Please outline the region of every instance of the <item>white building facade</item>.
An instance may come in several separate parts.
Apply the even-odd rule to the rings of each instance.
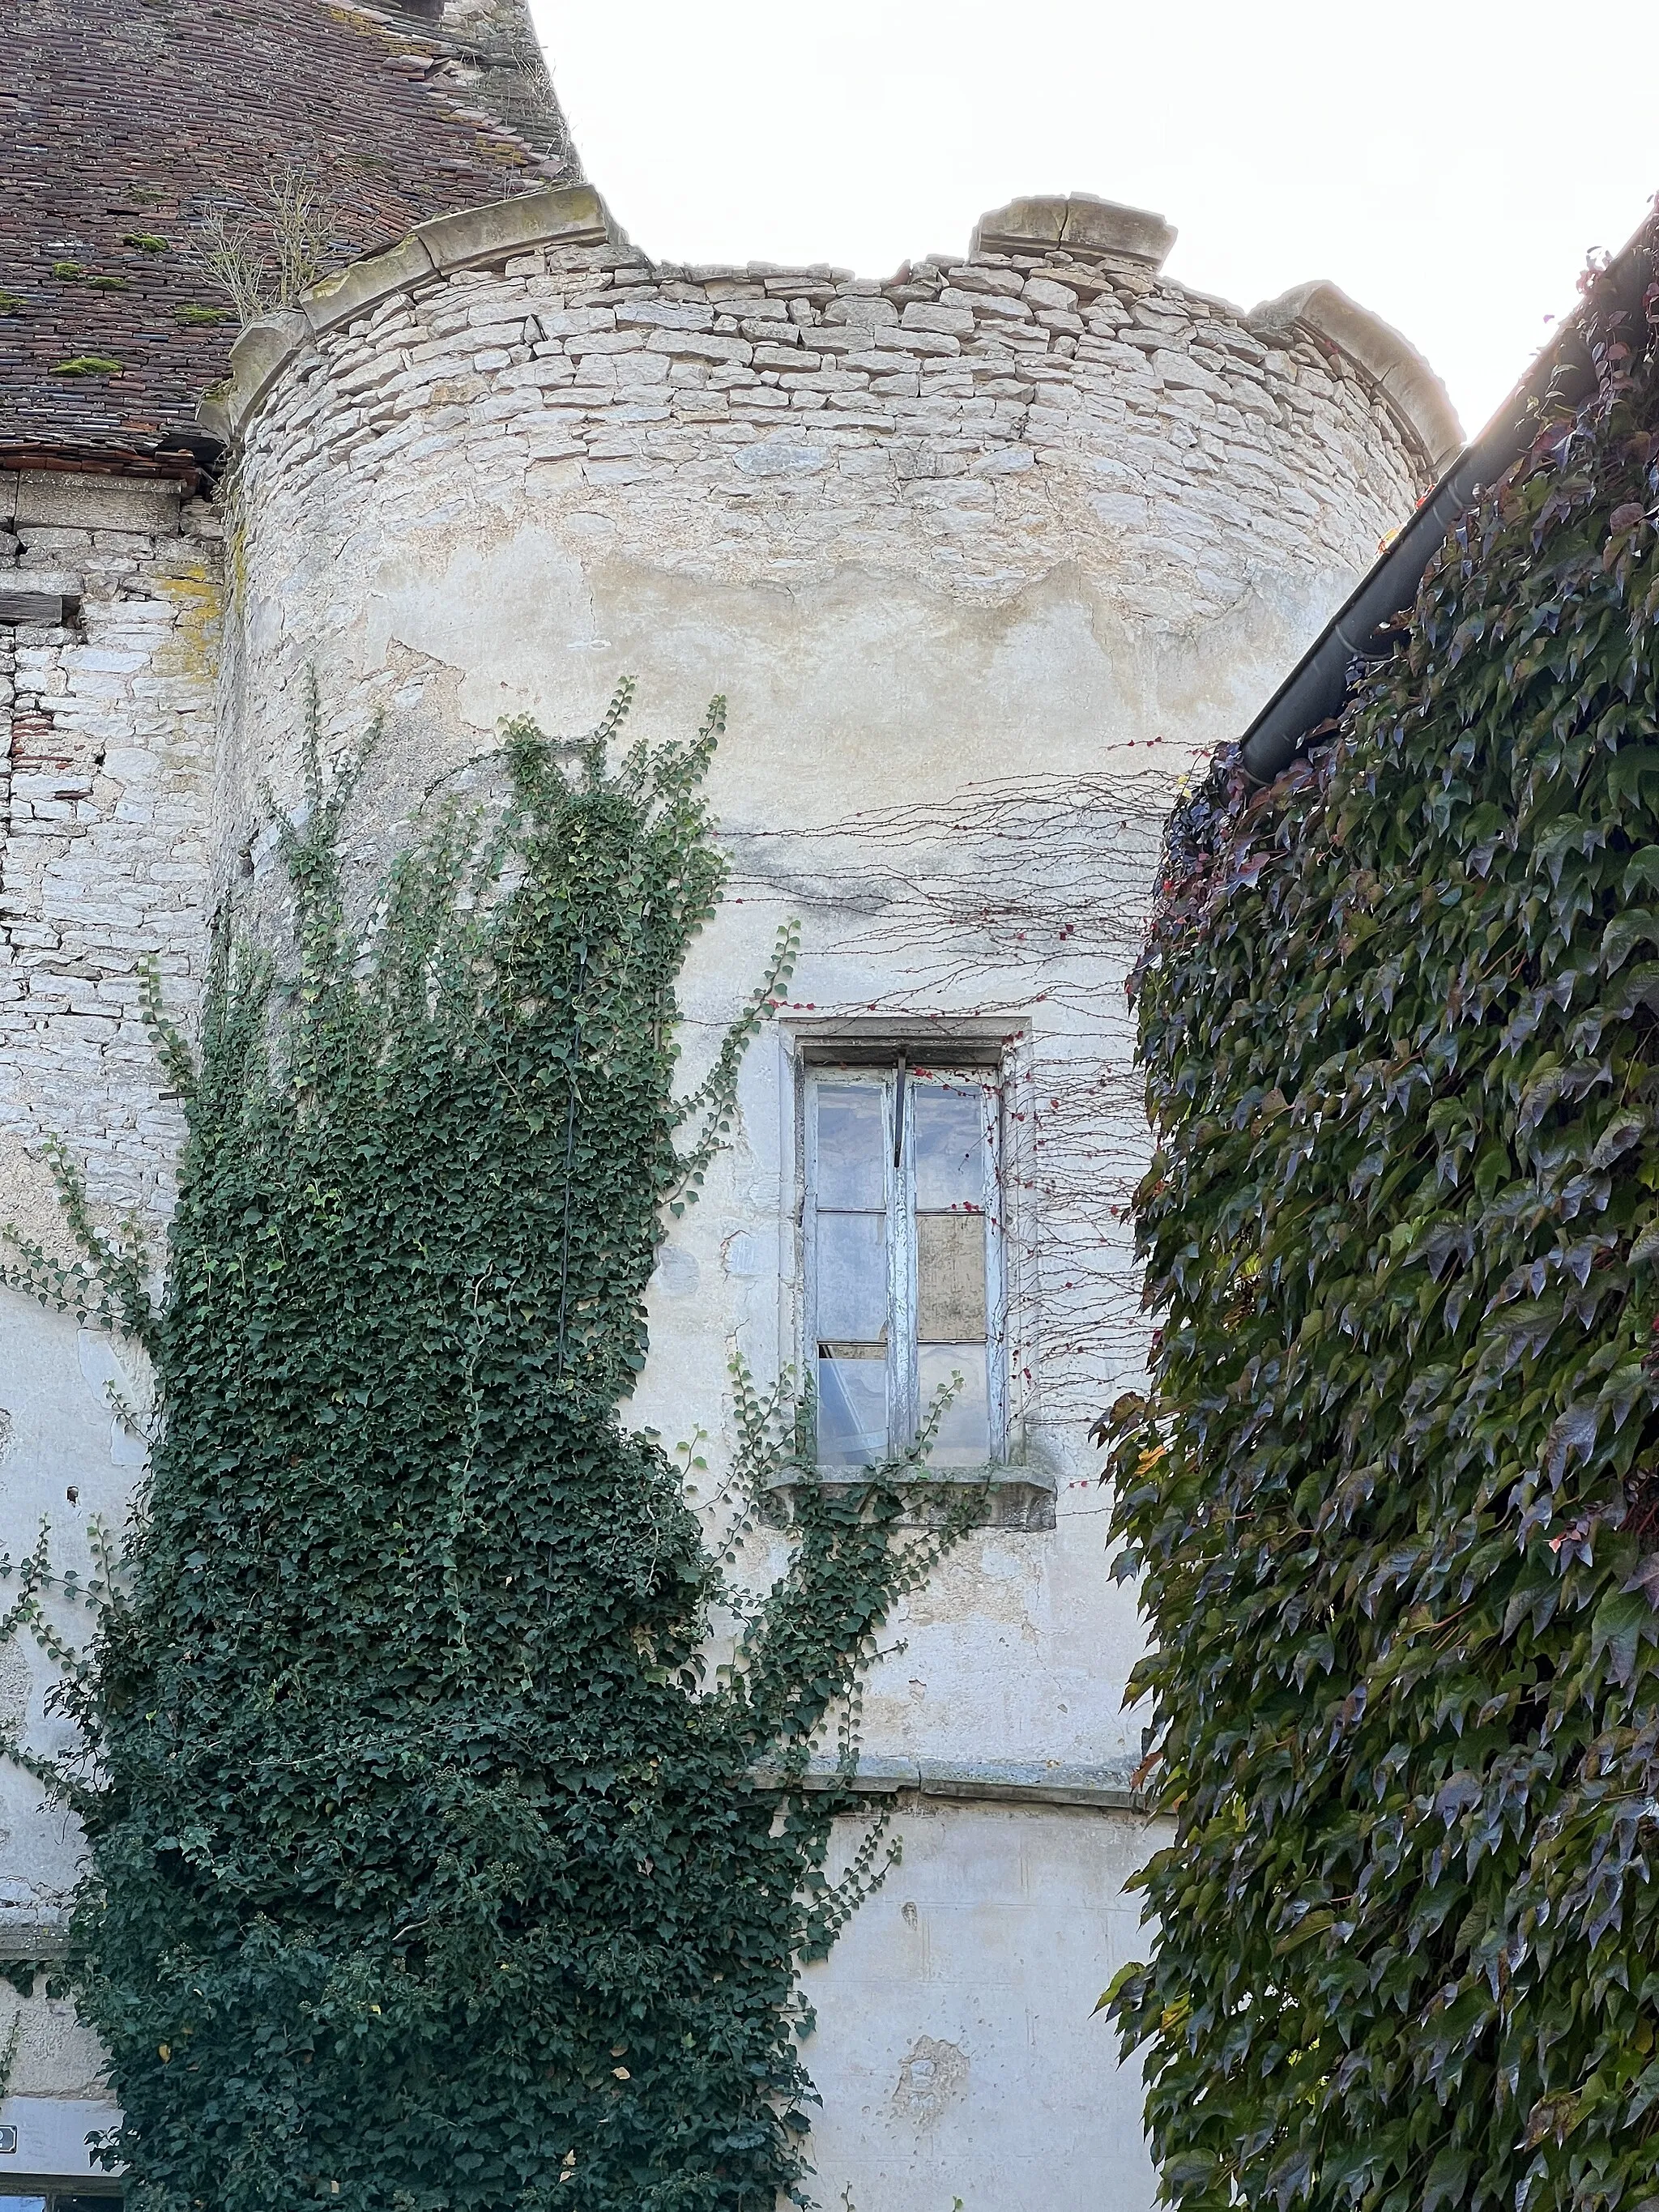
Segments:
[[[1085,198],[1023,200],[984,218],[964,254],[914,263],[884,284],[826,269],[675,269],[634,248],[585,185],[443,216],[244,333],[204,420],[230,458],[216,497],[167,483],[21,470],[5,478],[0,638],[13,690],[0,1035],[0,1192],[24,1233],[61,1243],[40,1148],[56,1134],[85,1163],[95,1202],[165,1222],[180,1127],[138,1020],[138,962],[158,957],[169,1002],[189,1019],[215,912],[261,913],[275,859],[261,789],[296,799],[304,690],[314,672],[329,731],[343,743],[385,715],[349,855],[365,881],[517,713],[565,733],[592,725],[620,678],[637,679],[633,733],[684,735],[720,692],[729,717],[709,786],[732,883],[682,984],[689,1080],[757,977],[781,923],[802,928],[788,1002],[748,1053],[733,1141],[662,1249],[634,1418],[721,1465],[734,1449],[729,1361],[816,1376],[823,1480],[908,1440],[940,1384],[961,1376],[933,1453],[939,1479],[986,1484],[982,1520],[898,1613],[864,1705],[861,1787],[893,1811],[903,1859],[811,1977],[820,2027],[805,2055],[824,2102],[811,2147],[820,2203],[881,2212],[1142,2212],[1153,2199],[1135,2081],[1091,2008],[1144,1938],[1126,1881],[1157,1834],[1135,1792],[1143,1719],[1122,1698],[1141,1638],[1132,1591],[1112,1583],[1091,1425],[1145,1358],[1127,1204],[1146,1153],[1124,991],[1176,780],[1246,721],[1432,480],[1458,438],[1443,393],[1405,343],[1326,285],[1246,316],[1161,275],[1172,234],[1158,217]],[[49,1521],[54,1565],[93,1571],[94,1521],[119,1528],[143,1456],[107,1391],[142,1392],[119,1346],[0,1292],[0,1513],[14,1562]],[[21,2023],[0,2124],[0,2171],[68,2186],[100,2097],[98,2055],[63,1999],[0,1991]],[[74,1831],[12,1770],[0,1845],[0,1939],[21,1959],[48,1953],[78,1861]],[[59,1748],[47,1662],[22,1626],[0,1657],[0,1703],[30,1745]],[[787,1486],[774,1495],[760,1563],[789,1544]],[[85,1618],[60,1592],[46,1600],[66,1633]]]

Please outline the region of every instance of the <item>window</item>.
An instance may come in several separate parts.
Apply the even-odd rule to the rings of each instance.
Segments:
[[[112,2192],[82,2193],[81,2185],[72,2183],[65,2191],[43,2184],[40,2190],[0,2191],[0,2212],[120,2212],[121,2197]]]
[[[951,1392],[927,1457],[939,1469],[987,1467],[1006,1457],[1005,1292],[999,1182],[999,1091],[988,1071],[912,1069],[901,1059],[880,1067],[811,1068],[805,1083],[805,1188],[806,1331],[817,1389],[817,1459],[822,1468],[866,1467],[908,1450],[943,1393]]]

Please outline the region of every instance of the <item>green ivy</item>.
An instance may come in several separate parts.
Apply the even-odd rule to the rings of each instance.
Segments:
[[[80,1267],[21,1252],[11,1279],[141,1338],[154,1362],[158,1432],[121,1595],[103,1610],[94,1666],[64,1687],[90,1749],[64,1784],[87,1826],[93,1867],[74,1927],[81,2007],[107,2042],[134,2212],[770,2212],[780,2191],[799,2203],[811,2087],[800,2053],[813,2024],[798,1977],[884,1870],[878,1823],[837,1884],[823,1870],[832,1815],[855,1804],[846,1786],[808,1787],[808,1758],[835,1714],[855,1715],[859,1678],[894,1595],[925,1574],[952,1531],[901,1535],[907,1468],[878,1471],[840,1498],[811,1491],[782,1579],[754,1598],[734,1585],[747,1520],[711,1553],[660,1443],[617,1417],[647,1355],[643,1301],[669,1206],[694,1193],[730,1121],[743,1046],[775,1006],[794,954],[793,927],[701,1085],[677,1099],[675,977],[723,882],[700,789],[721,720],[719,702],[696,741],[611,757],[627,689],[590,741],[562,752],[526,721],[508,731],[502,805],[446,808],[390,872],[368,928],[349,922],[339,853],[365,753],[325,775],[313,714],[305,807],[276,825],[295,918],[294,970],[221,942],[196,1053],[151,1010],[189,1124],[163,1298],[150,1308],[132,1239],[102,1236],[60,1154]],[[740,1492],[793,1447],[787,1381],[763,1395],[737,1370]],[[735,1660],[711,1676],[705,1655],[713,1605],[739,1615]]]
[[[1600,388],[1578,413],[1540,412],[1532,453],[1458,525],[1331,743],[1259,793],[1227,757],[1172,825],[1162,906],[1139,977],[1140,1038],[1158,1149],[1138,1203],[1151,1302],[1163,1315],[1150,1391],[1109,1416],[1121,1571],[1140,1571],[1156,1646],[1134,1680],[1155,1701],[1157,1782],[1175,1834],[1142,1877],[1156,1945],[1102,2000],[1146,2063],[1148,2118],[1166,2200],[1196,2212],[1239,2206],[1400,2212],[1637,2212],[1659,2182],[1659,369],[1655,328],[1601,322],[1587,305]]]

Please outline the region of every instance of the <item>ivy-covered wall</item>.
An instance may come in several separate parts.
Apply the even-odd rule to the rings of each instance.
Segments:
[[[1152,2133],[1167,2199],[1194,2212],[1243,2205],[1377,2212],[1635,2212],[1659,2191],[1659,286],[1633,325],[1586,310],[1600,388],[1577,413],[1540,412],[1532,451],[1457,526],[1334,738],[1261,793],[1224,757],[1171,824],[1161,909],[1139,977],[1141,1044],[1158,1148],[1137,1211],[1160,1332],[1149,1392],[1113,1409],[1121,1568],[1140,1567],[1156,1649],[1135,1678],[1157,1705],[1156,1783],[1176,1832],[1142,1878],[1158,1926],[1148,1963],[1119,1977],[1109,2002],[1129,2045],[1146,2045]]]
[[[799,2052],[813,2024],[797,1979],[883,1869],[878,1821],[839,1883],[823,1871],[837,1791],[804,1788],[806,1760],[831,1710],[850,1699],[895,1594],[920,1583],[962,1523],[901,1534],[902,1487],[884,1474],[836,1498],[808,1492],[786,1573],[764,1595],[746,1595],[708,1550],[660,1441],[617,1419],[645,1351],[643,1297],[669,1209],[688,1202],[728,1127],[736,1066],[790,969],[790,933],[700,1086],[677,1097],[675,977],[722,884],[700,794],[720,711],[694,742],[611,756],[627,691],[590,739],[561,756],[527,723],[507,732],[494,800],[441,806],[386,879],[366,929],[347,920],[337,854],[364,757],[324,767],[313,714],[301,817],[276,823],[297,939],[291,961],[222,939],[197,1053],[152,1003],[158,1048],[189,1124],[161,1299],[151,1302],[141,1240],[99,1231],[67,1155],[58,1169],[69,1222],[87,1256],[70,1272],[22,1239],[9,1279],[139,1341],[154,1364],[153,1456],[132,1557],[105,1601],[91,1661],[57,1647],[86,1753],[33,1768],[80,1818],[90,1844],[69,1966],[84,2014],[105,2038],[124,2123],[111,2145],[139,2212],[342,2206],[740,2212],[795,2191],[812,2090]],[[787,1401],[740,1376],[739,1497],[793,1447]],[[732,1662],[710,1673],[708,1616],[717,1603],[740,1621]]]

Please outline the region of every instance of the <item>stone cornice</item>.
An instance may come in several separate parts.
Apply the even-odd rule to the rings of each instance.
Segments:
[[[1395,414],[1417,438],[1437,476],[1465,444],[1462,424],[1440,381],[1428,362],[1400,332],[1326,280],[1305,283],[1251,311],[1248,326],[1262,335],[1282,333],[1298,325],[1338,348],[1370,379]]]
[[[1024,196],[981,216],[972,238],[970,257],[985,251],[1004,253],[1043,252],[1051,247],[1063,247],[1071,255],[1085,259],[1126,260],[1154,271],[1161,269],[1178,234],[1162,215],[1079,193],[1066,197]]]
[[[801,1779],[805,1789],[816,1790],[846,1789],[862,1796],[914,1795],[961,1802],[1000,1805],[1048,1805],[1146,1816],[1156,1813],[1155,1804],[1134,1785],[1126,1770],[1044,1760],[1012,1763],[953,1762],[860,1755],[850,1775],[832,1761],[816,1759]],[[781,1769],[763,1764],[754,1770],[754,1780],[763,1786],[778,1786],[785,1778]]]
[[[317,337],[355,319],[396,294],[409,292],[459,270],[497,264],[545,246],[626,245],[599,194],[585,185],[522,194],[431,220],[416,226],[389,251],[354,262],[307,292],[295,307],[248,323],[231,349],[229,382],[202,400],[198,416],[205,432],[228,443],[241,435],[283,367]]]

